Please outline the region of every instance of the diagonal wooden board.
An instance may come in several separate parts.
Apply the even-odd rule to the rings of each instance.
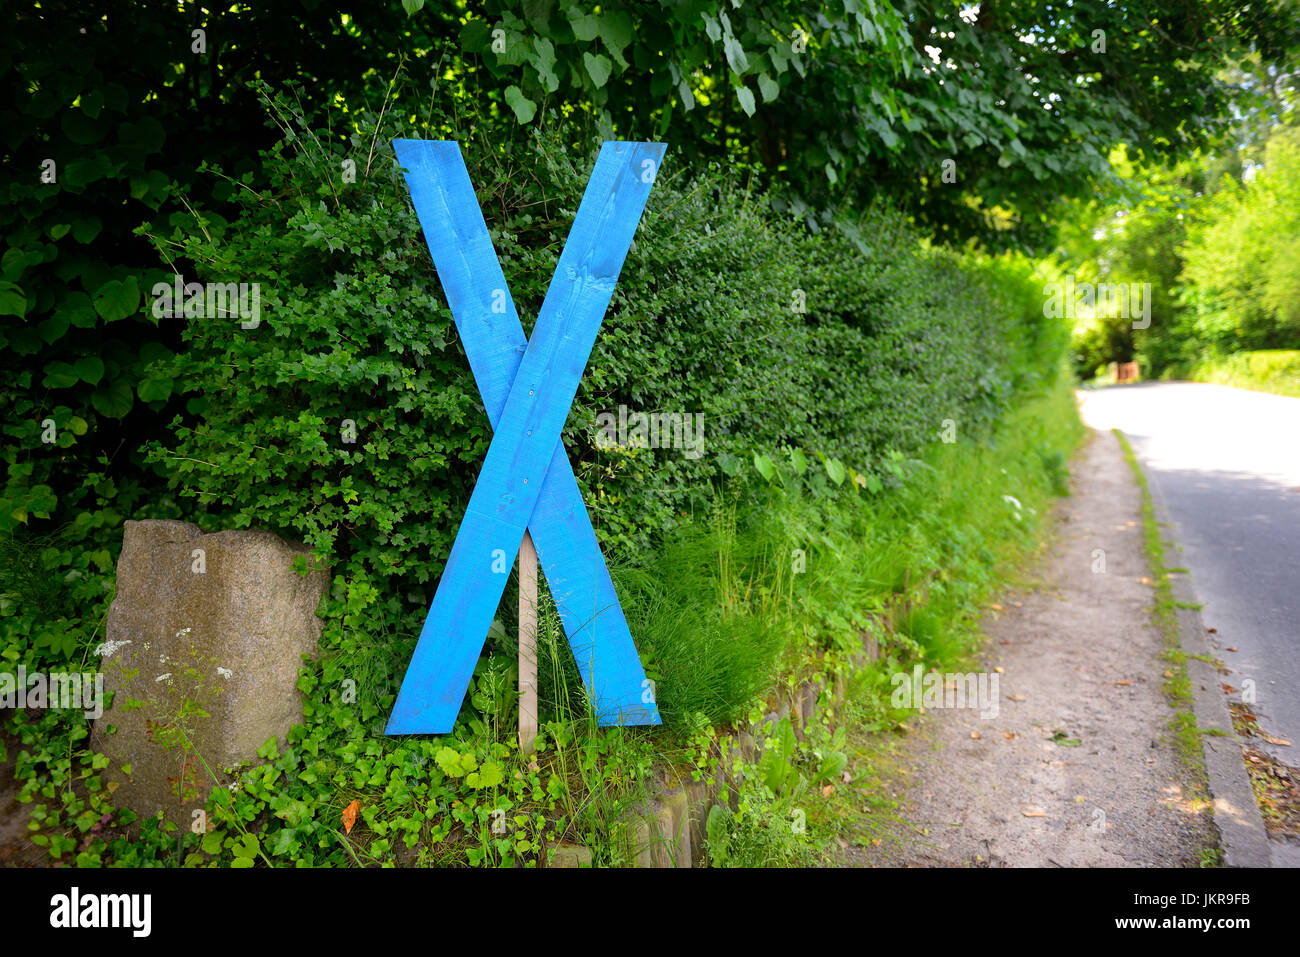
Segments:
[[[662,144],[606,143],[601,151],[530,340],[526,341],[456,143],[395,139],[416,208],[495,433],[393,711],[387,733],[444,733],[452,728],[508,575],[492,572],[498,550],[514,556],[525,528],[529,529],[601,724],[659,723],[659,716],[559,436],[665,150]]]

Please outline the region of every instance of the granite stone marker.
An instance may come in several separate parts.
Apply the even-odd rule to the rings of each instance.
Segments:
[[[310,562],[310,551],[266,531],[238,530],[206,534],[193,524],[177,521],[127,521],[116,574],[117,590],[107,618],[106,641],[98,649],[106,692],[115,692],[112,705],[95,724],[91,742],[95,750],[110,757],[107,779],[116,785],[114,801],[146,818],[164,810],[169,819],[188,827],[213,785],[228,783],[221,770],[245,761],[258,762],[257,750],[272,737],[282,744],[289,728],[302,720],[302,701],[296,684],[303,654],[315,656],[323,623],[314,614],[328,584],[328,571],[319,567],[302,576],[293,566],[298,555]]]

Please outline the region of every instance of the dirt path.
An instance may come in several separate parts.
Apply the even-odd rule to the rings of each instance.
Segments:
[[[1041,588],[1000,598],[1004,610],[988,612],[983,625],[989,638],[982,665],[990,672],[999,667],[999,714],[983,719],[977,709],[933,709],[909,723],[919,729],[907,746],[899,815],[913,827],[896,826],[893,836],[865,852],[854,849],[851,864],[897,866],[1198,866],[1201,848],[1212,844],[1215,832],[1203,802],[1190,799],[1189,776],[1178,758],[1169,724],[1174,712],[1160,689],[1167,666],[1161,633],[1149,622],[1152,593],[1143,545],[1140,494],[1115,436],[1094,432],[1074,463],[1074,495],[1060,503],[1054,516],[1057,536],[1041,569]]]

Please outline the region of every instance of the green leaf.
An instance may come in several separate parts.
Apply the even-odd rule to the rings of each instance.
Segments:
[[[796,473],[800,475],[806,474],[807,466],[807,459],[805,453],[800,449],[796,448],[791,451],[791,464]]]
[[[472,754],[462,755],[450,747],[441,747],[435,756],[435,760],[439,767],[450,777],[457,778],[462,777],[476,769],[478,763]]]
[[[504,92],[504,98],[515,114],[517,121],[521,124],[525,124],[531,121],[535,115],[537,108],[536,103],[526,97],[518,87],[511,85]]]
[[[538,76],[544,87],[549,92],[555,92],[559,85],[559,77],[553,72],[557,61],[553,43],[549,39],[542,37],[536,37],[533,42],[536,55],[529,58],[538,72]]]
[[[846,471],[845,467],[839,460],[831,458],[827,458],[824,464],[828,476],[835,485],[841,485],[844,481],[846,477]]]
[[[99,287],[94,296],[94,309],[106,321],[111,322],[125,318],[138,311],[141,297],[136,277],[129,277],[124,280],[110,280]]]
[[[113,175],[116,167],[104,154],[97,152],[90,157],[71,162],[60,171],[59,182],[75,190],[96,181]]]
[[[753,93],[746,87],[742,85],[736,88],[736,95],[742,107],[748,116],[753,116],[755,111],[755,99]]]
[[[139,382],[137,386],[137,393],[141,401],[150,402],[168,399],[174,390],[174,380],[170,378],[161,378],[159,379],[146,379]]]
[[[612,62],[606,57],[599,54],[583,53],[583,60],[588,73],[597,89],[602,88],[608,80],[612,70]]]
[[[775,467],[773,461],[767,455],[755,452],[753,455],[753,460],[755,468],[764,479],[769,482],[773,480],[775,473]]]
[[[598,20],[597,28],[599,36],[608,50],[625,69],[628,64],[622,52],[634,39],[634,25],[630,16],[622,11],[602,13]]]
[[[71,224],[57,224],[50,228],[50,235],[52,239],[56,241],[60,239],[71,230]]]
[[[98,322],[98,318],[91,300],[87,294],[78,290],[70,292],[62,299],[53,316],[63,318],[75,328],[93,328]]]
[[[574,17],[570,11],[569,18],[576,40],[583,43],[589,43],[595,40],[598,34],[599,28],[598,20],[594,15],[584,14]]]
[[[92,385],[98,384],[104,375],[105,367],[103,361],[97,357],[83,357],[74,363],[73,368],[80,379]]]
[[[733,36],[727,36],[724,45],[724,52],[728,63],[732,71],[739,76],[748,70],[749,64],[746,54],[738,40]]]
[[[49,388],[68,388],[80,382],[80,376],[74,367],[68,363],[61,361],[54,361],[45,366],[45,376],[41,384]]]
[[[759,89],[763,97],[764,102],[772,102],[777,98],[780,88],[779,84],[765,73],[761,73],[758,78],[758,83]]]
[[[401,0],[402,6],[407,15],[411,16],[421,10],[424,5],[424,0]]]
[[[12,315],[21,318],[25,317],[27,305],[26,297],[20,287],[13,283],[5,281],[0,281],[0,315]]]
[[[466,779],[466,783],[470,788],[479,789],[498,786],[504,779],[504,771],[500,764],[493,762],[487,762],[476,772],[469,773]]]
[[[459,37],[461,49],[467,52],[481,53],[490,46],[490,29],[486,21],[482,19],[472,19],[461,29]]]
[[[72,223],[72,235],[76,241],[83,244],[92,242],[100,232],[102,228],[101,221],[96,217],[90,217]]]

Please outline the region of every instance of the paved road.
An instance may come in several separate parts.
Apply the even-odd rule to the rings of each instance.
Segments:
[[[1220,656],[1237,673],[1226,680],[1239,688],[1246,677],[1255,679],[1261,728],[1294,744],[1268,750],[1291,766],[1300,765],[1300,399],[1204,384],[1184,383],[1142,383],[1082,393],[1084,420],[1095,429],[1119,428],[1127,435],[1147,474],[1164,496],[1199,601],[1206,626],[1216,630]]]

